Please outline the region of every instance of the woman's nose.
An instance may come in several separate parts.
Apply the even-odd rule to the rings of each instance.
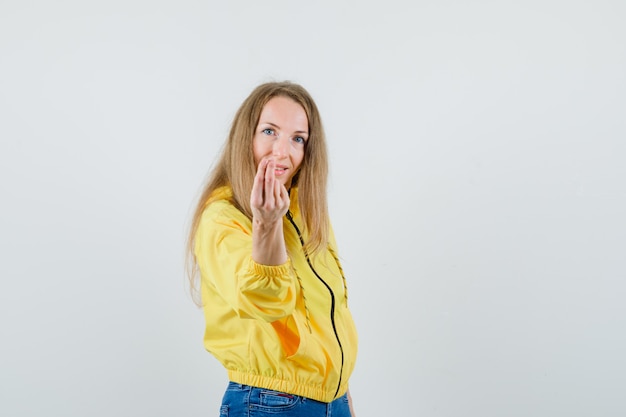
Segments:
[[[274,142],[273,147],[273,155],[280,158],[285,157],[288,155],[288,140],[287,138],[283,138],[279,135],[278,135]]]

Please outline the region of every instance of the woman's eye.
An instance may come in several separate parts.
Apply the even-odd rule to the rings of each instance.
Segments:
[[[274,135],[274,130],[269,128],[265,128],[267,129],[263,129],[262,133],[266,134],[267,135]]]
[[[294,140],[298,143],[304,143],[305,141],[303,137],[295,137]]]

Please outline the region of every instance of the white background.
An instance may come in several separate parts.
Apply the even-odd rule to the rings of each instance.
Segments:
[[[227,375],[202,345],[203,318],[187,294],[182,267],[186,226],[200,185],[219,151],[237,106],[259,82],[288,79],[303,84],[317,100],[326,126],[331,154],[331,213],[349,283],[351,305],[360,334],[360,356],[351,384],[357,415],[362,416],[604,416],[626,416],[626,222],[626,3],[620,0],[307,2],[293,1],[208,2],[184,0],[0,1],[0,338],[0,416],[216,416]]]

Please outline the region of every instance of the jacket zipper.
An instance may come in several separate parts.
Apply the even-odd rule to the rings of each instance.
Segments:
[[[335,308],[336,302],[334,293],[331,288],[321,276],[317,272],[314,268],[307,253],[304,249],[304,241],[300,231],[294,220],[290,211],[287,211],[287,218],[297,232],[300,241],[308,264],[314,274],[328,290],[331,296],[331,307],[330,316],[333,330],[340,349],[341,357],[341,365],[338,385],[334,397],[336,398],[341,386],[343,373],[344,361],[344,354],[343,347],[338,334],[335,321]]]

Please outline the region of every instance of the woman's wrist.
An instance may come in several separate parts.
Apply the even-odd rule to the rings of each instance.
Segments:
[[[287,256],[282,225],[282,219],[277,222],[267,222],[253,218],[252,241],[252,259],[257,263],[265,265],[283,265],[287,260]]]

